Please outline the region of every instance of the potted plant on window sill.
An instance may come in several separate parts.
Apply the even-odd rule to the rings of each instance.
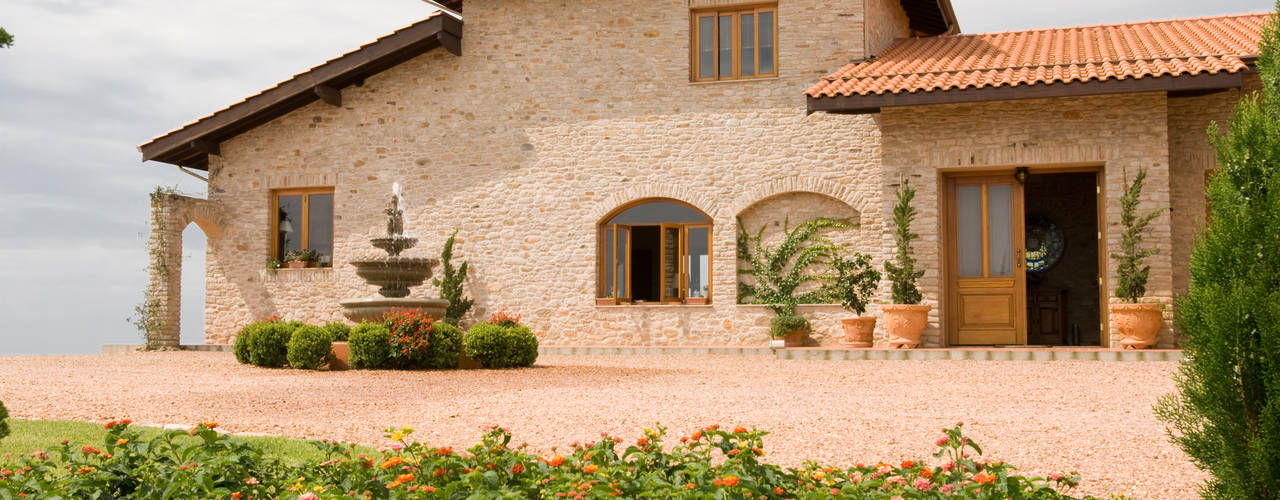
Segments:
[[[870,256],[862,253],[856,253],[851,261],[838,255],[832,262],[832,266],[836,273],[836,278],[833,287],[833,298],[837,299],[845,309],[855,313],[858,317],[841,319],[845,346],[853,348],[871,348],[874,343],[874,332],[876,320],[875,316],[865,316],[869,298],[874,292],[881,278],[881,274],[873,268]]]
[[[897,193],[897,201],[893,210],[893,217],[896,227],[895,234],[896,252],[893,261],[886,261],[884,265],[886,273],[892,284],[892,303],[883,305],[881,310],[884,317],[886,334],[889,343],[896,348],[914,348],[920,344],[921,335],[928,322],[928,314],[931,309],[931,305],[921,305],[923,298],[916,281],[923,275],[925,271],[915,269],[916,261],[913,256],[912,243],[919,235],[910,231],[916,212],[911,203],[916,193],[914,188],[910,187],[909,181],[904,179]]]
[[[738,274],[753,277],[752,283],[738,282],[738,303],[761,303],[776,315],[770,322],[771,347],[798,347],[804,345],[805,337],[810,331],[809,322],[796,314],[796,305],[803,303],[823,303],[831,297],[831,277],[815,271],[814,267],[828,264],[840,247],[816,233],[827,229],[851,227],[848,221],[842,219],[816,218],[792,228],[784,221],[782,240],[775,246],[763,244],[763,227],[754,235],[748,233],[741,220],[738,221],[737,258],[747,266],[738,268]],[[806,292],[798,292],[804,285],[810,285]]]
[[[286,267],[290,269],[298,269],[311,267],[317,259],[317,254],[312,250],[308,249],[306,250],[297,250],[288,252],[284,257]]]
[[[605,306],[618,305],[618,299],[609,294],[604,297],[600,297],[596,298],[596,306]]]
[[[705,305],[709,303],[707,297],[703,296],[699,297],[686,297],[684,300],[684,304],[689,305]]]
[[[1139,198],[1147,172],[1143,168],[1125,189],[1125,194],[1120,198],[1122,231],[1120,252],[1110,254],[1110,258],[1117,259],[1116,275],[1117,281],[1115,297],[1124,302],[1109,304],[1110,329],[1121,336],[1120,345],[1125,349],[1145,349],[1155,344],[1158,332],[1163,322],[1161,305],[1157,303],[1138,303],[1145,293],[1151,267],[1142,265],[1145,258],[1159,253],[1157,248],[1140,248],[1146,231],[1150,223],[1163,212],[1158,208],[1139,217],[1136,213]]]

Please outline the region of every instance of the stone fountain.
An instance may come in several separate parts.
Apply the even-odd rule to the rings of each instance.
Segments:
[[[345,316],[353,322],[380,321],[385,313],[395,310],[417,309],[438,320],[442,318],[450,301],[445,300],[409,297],[411,287],[418,286],[431,276],[433,267],[438,263],[438,259],[400,256],[402,252],[414,247],[418,240],[404,234],[403,201],[398,182],[393,187],[393,195],[388,208],[383,212],[388,215],[387,235],[369,240],[373,246],[387,252],[387,256],[349,262],[356,268],[356,274],[370,284],[378,286],[380,297],[344,300],[340,301]]]

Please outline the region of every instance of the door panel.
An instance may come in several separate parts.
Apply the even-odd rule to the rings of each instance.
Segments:
[[[952,345],[1021,344],[1026,342],[1026,323],[1022,197],[1022,186],[1009,175],[975,177],[956,177],[948,179],[948,248],[950,309],[948,327],[948,339]]]

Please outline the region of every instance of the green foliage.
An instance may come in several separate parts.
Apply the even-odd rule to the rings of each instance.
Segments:
[[[436,369],[454,369],[458,367],[463,345],[464,332],[457,326],[441,321],[433,324],[433,330],[431,334],[425,368]]]
[[[1221,136],[1216,123],[1209,128],[1210,141],[1218,151],[1218,167],[1207,189],[1211,213],[1206,230],[1199,234],[1191,256],[1189,293],[1179,299],[1175,317],[1183,337],[1183,361],[1176,377],[1179,393],[1163,398],[1155,410],[1168,425],[1171,437],[1210,477],[1201,489],[1204,498],[1280,499],[1280,285],[1280,169],[1280,21],[1272,19],[1265,31],[1258,64],[1263,90],[1260,96],[1248,96],[1237,105],[1227,133]]]
[[[383,324],[366,322],[356,326],[352,330],[349,337],[349,362],[351,367],[355,369],[379,369],[388,367],[390,359],[390,331]]]
[[[1135,304],[1145,293],[1151,266],[1143,266],[1143,261],[1148,257],[1158,253],[1158,248],[1140,248],[1142,241],[1151,221],[1163,212],[1158,209],[1139,216],[1135,213],[1140,200],[1140,196],[1147,173],[1146,169],[1141,169],[1131,184],[1126,186],[1124,195],[1119,199],[1121,206],[1121,224],[1123,228],[1121,239],[1121,253],[1111,253],[1110,257],[1117,260],[1116,275],[1116,297]]]
[[[845,309],[852,311],[861,316],[865,313],[870,298],[881,280],[881,274],[875,270],[871,263],[871,257],[862,253],[857,253],[851,260],[837,254],[832,262],[832,267],[836,272],[836,278],[832,287],[832,297],[840,302]]]
[[[846,219],[817,218],[791,228],[788,220],[783,227],[783,240],[775,247],[763,243],[764,226],[752,236],[738,218],[737,257],[748,267],[738,268],[738,274],[753,277],[752,283],[738,283],[738,303],[762,303],[778,316],[794,316],[796,304],[826,302],[830,297],[832,276],[819,273],[813,268],[829,264],[840,248],[828,239],[817,234],[826,229],[851,227]],[[817,283],[810,291],[799,292],[800,287],[808,283]]]
[[[796,315],[782,315],[773,317],[770,321],[770,333],[773,338],[782,338],[795,331],[810,331],[810,324],[807,319]]]
[[[480,322],[472,326],[465,335],[464,340],[466,354],[479,362],[486,368],[504,368],[532,366],[537,358],[538,340],[528,327],[519,325],[508,326],[487,322]]]
[[[1,401],[0,404],[0,440],[8,436],[10,432],[10,430],[7,419],[8,419],[8,413],[7,409]]]
[[[249,363],[256,366],[274,368],[286,365],[288,352],[288,342],[297,326],[296,324],[277,321],[262,322],[257,328],[248,330],[245,349]]]
[[[11,34],[7,32],[4,28],[0,27],[0,48],[7,48],[12,46],[14,38]]]
[[[344,342],[348,341],[351,328],[346,324],[339,322],[331,322],[324,325],[323,329],[330,334],[330,337],[333,342]]]
[[[887,276],[892,284],[892,304],[918,305],[923,299],[917,285],[917,280],[925,274],[923,270],[916,271],[916,261],[913,256],[912,241],[920,237],[910,229],[916,215],[916,211],[911,203],[917,191],[909,185],[909,180],[904,179],[897,192],[897,200],[893,209],[893,218],[896,228],[894,234],[896,249],[894,261],[886,261],[884,265]]]
[[[314,262],[318,260],[318,255],[314,250],[308,249],[303,250],[296,250],[288,252],[284,255],[284,262]]]
[[[442,267],[441,277],[433,279],[432,283],[440,288],[440,298],[449,301],[443,321],[452,325],[458,325],[460,320],[470,309],[475,301],[464,296],[464,282],[467,276],[468,264],[465,260],[456,270],[452,264],[453,249],[457,233],[456,229],[447,240],[443,248],[440,260]]]
[[[332,347],[331,333],[319,327],[307,325],[296,329],[292,334],[287,344],[287,359],[290,366],[300,369],[316,370],[327,364]]]
[[[233,352],[238,362],[242,364],[249,364],[251,358],[249,352],[249,339],[256,331],[260,329],[265,322],[255,322],[245,326],[238,332],[234,341]]]
[[[321,457],[299,460],[267,451],[265,444],[216,433],[214,421],[198,425],[189,431],[137,432],[126,422],[109,422],[99,444],[88,446],[64,441],[41,452],[3,458],[2,469],[24,471],[0,481],[0,498],[126,498],[344,498],[352,496],[380,499],[478,498],[656,498],[701,499],[742,498],[867,499],[872,500],[958,498],[986,500],[1013,498],[1033,500],[1069,499],[1067,492],[1081,481],[1079,475],[1058,473],[1045,478],[1020,476],[1011,464],[981,458],[981,449],[956,427],[944,430],[933,465],[920,459],[838,469],[810,461],[796,469],[763,463],[765,431],[740,427],[730,431],[714,424],[666,444],[667,429],[658,423],[630,444],[605,433],[597,443],[570,445],[562,454],[540,457],[512,444],[513,434],[497,426],[487,429],[477,444],[464,453],[411,441],[412,428],[386,428],[384,437],[396,444],[376,453],[351,444],[328,441],[311,442]]]

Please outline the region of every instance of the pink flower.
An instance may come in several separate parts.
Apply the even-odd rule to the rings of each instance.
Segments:
[[[397,442],[389,445],[389,448],[392,450],[398,451],[403,449],[404,447],[402,443]]]
[[[319,500],[317,495],[313,494],[315,493],[308,492],[300,496],[298,500]]]
[[[940,487],[939,491],[945,494],[949,493],[949,492],[955,488],[955,484],[945,484]]]
[[[927,492],[933,489],[934,485],[927,479],[922,477],[918,477],[915,481],[913,485],[916,489],[923,492]]]
[[[942,437],[937,440],[935,444],[940,447],[945,445],[951,441],[948,437]]]

